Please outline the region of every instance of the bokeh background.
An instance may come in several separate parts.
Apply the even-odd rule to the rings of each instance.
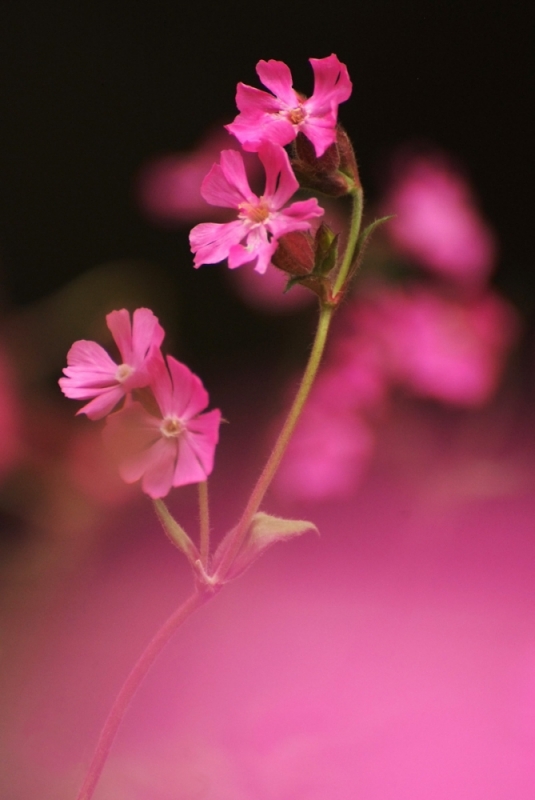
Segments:
[[[114,308],[150,305],[166,327],[168,349],[199,373],[226,419],[213,483],[214,535],[219,537],[233,522],[267,451],[272,432],[311,339],[315,310],[259,308],[242,298],[224,265],[193,270],[184,221],[151,217],[141,199],[140,177],[155,159],[195,150],[208,132],[233,118],[235,83],[258,84],[253,67],[260,58],[286,61],[297,87],[311,93],[310,58],[336,53],[348,67],[355,90],[339,114],[354,143],[370,208],[386,195],[393,156],[405,147],[444,152],[464,175],[498,244],[492,286],[517,312],[518,326],[495,392],[476,408],[445,404],[400,391],[374,421],[374,448],[360,477],[342,497],[293,501],[282,492],[268,497],[269,511],[313,518],[323,533],[273,551],[201,613],[173,641],[131,707],[96,798],[258,800],[418,798],[532,798],[535,790],[534,486],[534,280],[532,237],[532,19],[524,4],[390,2],[325,4],[322,8],[273,1],[269,5],[121,2],[103,4],[4,3],[1,12],[0,283],[0,488],[2,629],[1,744],[0,794],[8,800],[73,798],[107,709],[130,665],[154,630],[187,592],[191,578],[152,518],[148,500],[120,483],[106,463],[97,433],[60,394],[57,384],[71,342],[82,337],[106,342],[104,314]],[[196,526],[195,493],[185,488],[171,500],[182,521]]]

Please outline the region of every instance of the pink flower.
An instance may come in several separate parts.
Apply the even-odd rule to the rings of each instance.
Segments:
[[[300,201],[283,208],[298,188],[298,183],[291,168],[287,154],[281,146],[266,143],[261,146],[258,154],[266,171],[266,182],[264,194],[258,198],[249,187],[241,154],[232,150],[222,151],[220,164],[214,165],[202,184],[202,195],[210,204],[238,209],[238,219],[228,223],[202,223],[194,227],[190,234],[191,251],[195,253],[194,266],[217,263],[228,257],[228,266],[232,269],[254,261],[256,272],[265,272],[277,247],[278,238],[291,231],[311,229],[311,221],[322,216],[323,212],[316,199]]]
[[[92,400],[76,413],[85,413],[91,420],[99,419],[110,413],[125,395],[134,389],[147,386],[150,379],[148,369],[150,361],[158,351],[164,337],[164,332],[153,312],[145,308],[134,310],[132,324],[128,310],[112,311],[105,319],[121,355],[121,363],[117,365],[100,345],[93,341],[81,340],[74,343],[67,356],[68,366],[64,370],[64,376],[58,382],[64,394],[71,399]]]
[[[201,382],[185,365],[168,355],[167,365],[159,352],[150,365],[151,387],[157,405],[149,411],[140,403],[136,401],[108,417],[105,431],[106,439],[121,461],[120,474],[125,482],[132,483],[141,479],[143,491],[153,498],[163,497],[169,492],[170,488],[204,481],[212,471],[221,415],[219,409],[201,414],[208,404],[208,395]]]
[[[477,210],[469,185],[462,176],[449,166],[445,160],[437,156],[427,157],[418,156],[409,158],[399,166],[395,181],[384,204],[385,213],[396,214],[385,228],[395,245],[403,252],[434,272],[460,281],[481,284],[487,279],[492,267],[495,255],[495,243],[493,235]]]
[[[418,394],[455,404],[470,406],[480,405],[489,399],[497,386],[505,356],[513,341],[517,326],[516,316],[510,306],[497,295],[490,292],[468,302],[453,301],[425,289],[414,289],[410,291],[384,291],[374,299],[361,321],[369,336],[375,336],[384,348],[385,369],[391,380],[403,384]]]
[[[240,142],[245,150],[257,151],[262,143],[267,141],[283,145],[291,143],[300,131],[313,143],[317,157],[321,156],[329,146],[335,142],[338,105],[349,98],[352,88],[346,66],[334,54],[322,59],[310,59],[314,74],[315,82],[313,95],[308,100],[293,89],[291,72],[286,64],[277,60],[259,61],[256,70],[261,81],[274,95],[239,82],[237,89],[236,103],[240,113],[227,128]]]

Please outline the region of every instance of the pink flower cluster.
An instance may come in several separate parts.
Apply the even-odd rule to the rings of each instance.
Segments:
[[[248,182],[242,155],[234,150],[223,150],[219,164],[214,165],[202,183],[201,194],[205,201],[213,205],[237,210],[237,219],[227,223],[200,223],[190,233],[191,250],[195,254],[194,267],[227,260],[231,269],[247,264],[254,264],[254,269],[261,274],[265,272],[277,247],[279,238],[291,231],[310,231],[324,213],[315,198],[287,204],[299,187],[284,147],[301,133],[311,140],[319,157],[335,141],[338,105],[350,96],[351,86],[346,67],[333,55],[323,59],[310,59],[315,77],[314,94],[308,100],[295,92],[290,71],[284,63],[276,61],[260,61],[257,66],[258,76],[273,95],[243,84],[238,85],[237,96],[238,116],[227,128],[239,141],[245,150],[258,153],[266,176],[264,192],[259,196],[252,192]]]
[[[105,435],[111,449],[116,452],[120,462],[120,475],[128,484],[140,480],[143,491],[153,498],[164,497],[171,488],[205,480],[212,471],[221,415],[218,409],[203,413],[208,405],[208,395],[201,382],[186,366],[170,356],[165,359],[160,349],[164,336],[164,332],[153,312],[141,307],[132,316],[124,309],[107,314],[106,321],[120,354],[120,363],[116,363],[100,345],[91,341],[81,340],[74,343],[67,356],[67,366],[59,383],[64,394],[69,398],[90,401],[76,413],[84,413],[92,420],[107,417]],[[114,411],[120,403],[121,409]]]

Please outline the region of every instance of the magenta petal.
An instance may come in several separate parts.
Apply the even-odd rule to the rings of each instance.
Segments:
[[[221,153],[220,162],[222,171],[230,186],[236,189],[244,200],[248,201],[257,198],[251,191],[248,181],[243,160],[241,153],[236,150],[223,150]]]
[[[314,197],[304,201],[299,201],[283,209],[275,215],[270,220],[268,227],[273,236],[277,239],[287,233],[298,230],[309,230],[311,227],[311,221],[317,219],[323,216],[324,210],[318,203]]]
[[[221,163],[213,166],[201,185],[201,194],[205,201],[213,205],[224,207],[236,208],[243,202],[254,196],[249,187],[241,154],[233,150],[221,152]]]
[[[289,144],[296,136],[294,127],[286,118],[266,113],[262,115],[250,115],[240,114],[227,129],[239,140],[244,150],[252,152],[257,152],[262,143],[267,141],[282,146]]]
[[[299,104],[299,100],[293,87],[293,82],[291,73],[289,67],[283,62],[272,59],[268,61],[260,60],[256,67],[256,71],[262,83],[279,98],[281,99],[288,108],[293,108]]]
[[[260,115],[264,113],[268,113],[275,114],[282,110],[284,106],[279,99],[262,90],[240,83],[237,85],[236,104],[239,111],[248,116],[253,115]],[[232,126],[226,126],[229,131]]]
[[[266,183],[264,196],[270,200],[270,206],[278,210],[293,196],[299,187],[299,184],[290,165],[289,158],[286,152],[281,146],[267,142],[260,147],[258,154],[266,172]]]
[[[209,401],[208,394],[199,378],[191,372],[187,366],[179,362],[171,356],[167,356],[167,361],[173,385],[173,392],[172,409],[165,414],[170,413],[184,421],[188,420],[205,409]]]
[[[202,223],[194,227],[190,233],[190,246],[193,253],[195,253],[194,266],[198,267],[204,264],[218,263],[228,257],[229,250],[233,245],[238,244],[247,233],[247,227],[240,219],[232,222],[220,224],[216,223]]]
[[[302,133],[313,143],[318,159],[326,151],[328,147],[336,141],[336,114],[332,111],[326,116],[321,118],[315,117],[308,117],[302,127]]]
[[[350,97],[352,90],[352,84],[348,74],[347,67],[339,61],[336,55],[332,55],[322,59],[310,59],[315,78],[314,93],[307,103],[313,113],[320,114],[324,113],[332,103],[337,105]]]

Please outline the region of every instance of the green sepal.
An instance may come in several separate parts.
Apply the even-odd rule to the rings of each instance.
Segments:
[[[338,256],[338,244],[339,234],[334,233],[334,231],[326,225],[322,223],[315,237],[315,262],[313,271],[313,275],[327,276],[336,265]]]
[[[173,517],[164,502],[160,499],[153,500],[155,510],[158,517],[167,536],[174,545],[185,554],[191,564],[195,564],[200,558],[200,554],[196,546],[185,531]]]
[[[375,220],[362,230],[358,237],[356,251],[360,255],[361,250],[365,247],[369,239],[376,229],[391,219],[395,218],[395,215],[387,215],[389,216],[382,217]]]

